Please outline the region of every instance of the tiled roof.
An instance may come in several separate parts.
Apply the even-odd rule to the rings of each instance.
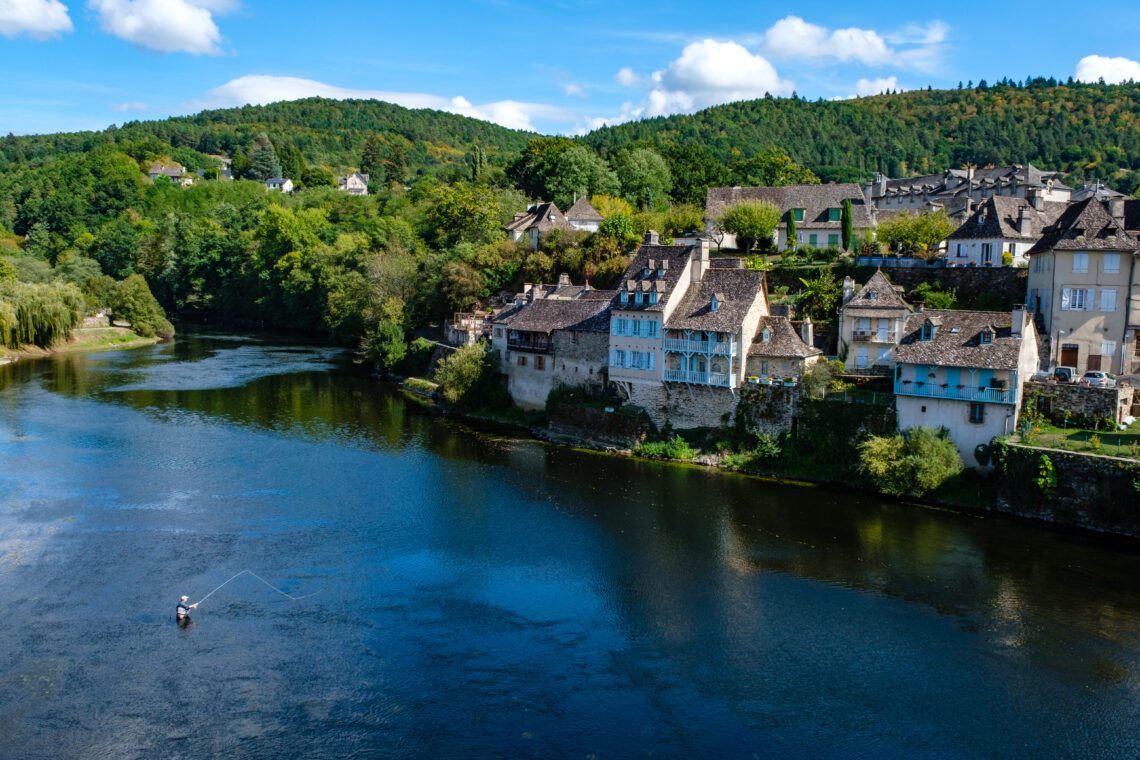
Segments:
[[[843,200],[849,198],[852,203],[853,226],[858,229],[872,227],[871,214],[862,191],[858,185],[851,183],[833,184],[793,185],[777,187],[736,187],[708,188],[706,199],[706,218],[714,217],[733,204],[743,201],[762,201],[775,205],[783,215],[793,208],[805,209],[803,221],[796,221],[797,226],[841,229],[841,221],[829,221],[828,209],[841,207]],[[781,226],[786,224],[782,217]]]
[[[543,299],[524,305],[514,312],[495,320],[495,324],[503,324],[513,330],[548,333],[554,330],[565,329],[593,332],[608,332],[610,319],[610,306],[608,301],[594,300],[549,300]]]
[[[779,358],[805,358],[823,354],[821,350],[805,343],[786,317],[780,316],[761,317],[756,335],[748,350],[748,355]],[[763,341],[764,329],[769,329],[769,341]]]
[[[1031,240],[1039,238],[1044,228],[1054,223],[1066,209],[1069,204],[1062,202],[1044,202],[1042,211],[1037,211],[1028,200],[1014,197],[994,196],[989,198],[975,210],[960,227],[949,236],[949,240],[978,239],[1008,239]],[[1018,228],[1018,219],[1023,209],[1028,216],[1031,225],[1028,234],[1023,235]]]
[[[943,310],[927,310],[911,315],[906,322],[904,333],[896,352],[896,361],[902,363],[987,369],[1018,369],[1022,338],[1011,336],[1011,312]],[[920,340],[922,327],[927,321],[936,326],[932,339],[927,341]],[[981,333],[985,328],[994,332],[993,343],[981,343]],[[1027,320],[1023,335],[1027,337],[1033,336],[1031,322]]]
[[[1041,238],[1029,251],[1029,255],[1052,250],[1097,250],[1136,251],[1137,240],[1112,218],[1102,202],[1091,198],[1069,205],[1053,224],[1045,228]]]
[[[666,329],[693,330],[714,330],[722,332],[733,332],[739,329],[757,297],[762,294],[764,286],[764,273],[756,270],[736,269],[710,269],[705,272],[701,282],[696,285],[691,285],[665,325]],[[717,309],[712,311],[712,302],[714,295],[717,300]]]
[[[675,294],[677,283],[688,266],[694,254],[699,255],[699,244],[695,246],[661,245],[643,244],[635,253],[630,263],[617,284],[618,291],[631,289],[646,292],[654,289],[658,292],[657,303],[649,305],[646,298],[643,306],[635,306],[632,300],[627,304],[615,304],[615,308],[626,310],[661,311]],[[662,261],[666,262],[663,277],[658,277],[658,264]],[[654,264],[647,278],[644,271],[650,259]]]
[[[1124,194],[1107,187],[1098,181],[1093,183],[1087,183],[1081,188],[1072,192],[1070,200],[1073,202],[1077,202],[1085,200],[1091,197],[1097,200],[1106,200],[1110,198],[1123,198],[1128,197]]]
[[[855,295],[842,307],[846,309],[869,309],[880,310],[899,309],[910,310],[909,306],[891,284],[881,270],[877,270]]]
[[[556,228],[568,230],[572,229],[562,213],[553,202],[545,202],[529,208],[525,213],[516,215],[515,219],[505,226],[508,231],[527,231],[533,228],[537,229],[541,234]]]
[[[584,291],[578,296],[579,300],[605,301],[610,302],[619,295],[617,290],[604,290],[590,289]]]
[[[577,199],[565,214],[566,219],[570,221],[587,222],[603,222],[603,217],[594,208],[590,203],[585,195]]]

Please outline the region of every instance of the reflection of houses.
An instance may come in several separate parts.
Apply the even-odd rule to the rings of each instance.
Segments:
[[[1046,201],[1038,194],[1031,193],[1029,199],[994,195],[980,205],[947,239],[947,264],[951,266],[1003,266],[1003,254],[1009,252],[1013,265],[1026,264],[1028,251],[1040,239],[1043,229],[1055,222],[1068,205],[1064,202]]]
[[[1048,365],[1074,367],[1079,374],[1091,369],[1125,373],[1135,361],[1140,315],[1132,302],[1134,290],[1140,282],[1140,274],[1133,265],[1138,243],[1128,229],[1140,228],[1140,203],[1112,198],[1104,204],[1091,197],[1069,207],[1053,224],[1046,228],[1037,244],[1030,250],[1027,301],[1048,336]]]
[[[841,247],[842,207],[844,199],[852,202],[853,227],[857,236],[870,232],[875,225],[871,210],[860,187],[852,183],[840,184],[831,183],[819,185],[793,185],[778,187],[749,187],[707,188],[705,218],[711,229],[712,222],[731,206],[744,201],[766,202],[778,208],[782,217],[776,234],[779,251],[787,248],[787,220],[793,217],[797,236],[796,245],[815,247]],[[725,233],[720,246],[731,248],[737,248],[735,235]]]
[[[890,180],[881,174],[863,187],[867,198],[880,211],[887,212],[901,209],[924,212],[940,209],[959,221],[969,214],[972,207],[994,196],[1025,198],[1035,194],[1043,201],[1069,202],[1072,191],[1057,179],[1057,172],[1043,172],[1030,164],[994,168],[952,170],[939,174]]]
[[[1024,382],[1035,373],[1038,360],[1037,335],[1024,307],[1018,306],[1011,313],[943,310],[920,310],[910,316],[904,328],[904,336],[898,346],[894,385],[899,429],[922,426],[946,428],[967,464],[985,462],[974,457],[976,447],[989,444],[992,438],[1013,432],[1017,421]]]
[[[881,271],[876,271],[856,294],[853,280],[850,276],[844,279],[843,298],[839,321],[839,355],[844,358],[847,371],[888,373],[893,361],[893,351],[901,337],[904,324],[911,311],[910,307]]]
[[[541,237],[556,229],[567,231],[574,229],[568,221],[566,217],[552,201],[531,206],[524,212],[516,213],[514,218],[505,228],[511,240],[516,241],[526,238],[530,240],[532,248],[537,248]]]
[[[368,191],[369,175],[354,171],[349,174],[345,177],[338,178],[338,189],[353,195],[365,196]]]
[[[270,178],[265,181],[266,190],[277,191],[284,193],[293,193],[294,185],[291,179],[285,178]]]
[[[567,221],[573,229],[592,233],[598,230],[603,218],[589,202],[585,195],[577,198],[565,215]]]
[[[786,316],[764,316],[759,319],[758,329],[748,349],[747,364],[747,374],[752,377],[781,379],[790,378],[800,378],[807,369],[822,359],[823,352],[813,345],[813,327],[809,316],[805,318],[799,335]]]
[[[560,384],[605,386],[611,298],[614,292],[584,291],[577,300],[545,299],[531,301],[493,319],[492,345],[498,350],[502,371],[508,375],[508,388],[515,403],[524,408],[543,408],[551,390]]]

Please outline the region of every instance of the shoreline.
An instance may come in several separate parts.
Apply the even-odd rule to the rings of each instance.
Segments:
[[[139,336],[128,327],[106,327],[76,328],[69,339],[47,348],[30,345],[26,345],[16,349],[0,347],[0,365],[14,363],[25,360],[46,358],[57,355],[90,351],[101,351],[126,349],[153,345],[161,341],[159,337],[147,338]]]

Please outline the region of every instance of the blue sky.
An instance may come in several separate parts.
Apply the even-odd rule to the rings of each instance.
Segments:
[[[1082,5],[1060,2],[965,4],[846,2],[783,3],[722,1],[701,3],[565,2],[520,3],[509,0],[422,3],[229,0],[0,0],[0,63],[7,74],[0,109],[0,132],[33,133],[99,128],[133,119],[156,119],[197,110],[320,95],[331,97],[375,97],[411,107],[434,107],[546,133],[573,133],[633,118],[691,111],[719,103],[771,94],[837,98],[928,86],[951,87],[962,81],[1033,75],[1140,81],[1140,8],[1127,3]]]

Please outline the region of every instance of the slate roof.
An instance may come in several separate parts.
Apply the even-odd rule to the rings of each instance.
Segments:
[[[638,306],[631,300],[626,304],[615,303],[615,308],[624,310],[661,311],[674,295],[678,282],[686,268],[690,266],[691,257],[700,253],[699,244],[692,246],[662,245],[642,244],[635,253],[630,263],[617,284],[618,292],[631,289],[646,292],[653,290],[658,291],[658,300],[656,304],[649,305],[646,298],[642,306]],[[667,262],[663,277],[657,277],[657,263],[661,261]],[[655,263],[647,278],[643,272],[650,259]]]
[[[1073,191],[1070,200],[1074,202],[1082,201],[1092,197],[1098,200],[1106,200],[1110,198],[1125,198],[1127,196],[1103,185],[1104,184],[1098,181],[1093,183],[1086,183],[1081,189]]]
[[[978,169],[974,170],[972,182],[967,181],[968,170],[952,169],[943,173],[909,178],[887,179],[882,183],[874,182],[872,194],[875,199],[890,195],[905,195],[911,192],[920,193],[925,189],[928,195],[937,199],[962,195],[986,187],[1011,187],[1015,179],[1020,186],[1045,187],[1050,180],[1055,189],[1071,189],[1057,179],[1057,172],[1043,171],[1029,164]]]
[[[949,310],[927,310],[911,315],[906,322],[904,334],[896,350],[896,362],[901,363],[974,368],[1015,370],[1018,366],[1022,337],[1011,336],[1011,312],[1001,312]],[[936,326],[932,340],[920,341],[921,328],[928,320]],[[981,343],[981,334],[984,328],[995,332],[993,342],[988,344]],[[1031,338],[1034,334],[1028,319],[1022,336]]]
[[[557,330],[571,330],[593,332],[608,332],[610,321],[610,305],[608,301],[580,299],[582,300],[538,300],[524,305],[513,312],[496,319],[494,324],[502,324],[513,330],[547,333]]]
[[[521,212],[515,216],[514,220],[506,225],[506,231],[528,231],[533,228],[537,229],[540,233],[548,232],[556,228],[567,230],[572,229],[565,217],[553,202],[544,202],[531,207],[525,212]]]
[[[1041,238],[1029,251],[1029,255],[1052,250],[1088,250],[1133,251],[1137,249],[1136,239],[1111,217],[1103,202],[1090,198],[1070,205],[1053,224],[1045,228]],[[1125,203],[1126,217],[1127,221],[1127,203]]]
[[[605,290],[589,289],[583,291],[579,296],[579,300],[605,301],[609,302],[614,300],[618,294],[618,290]]]
[[[665,325],[666,329],[689,330],[712,330],[731,333],[740,329],[747,313],[764,288],[764,273],[756,270],[734,269],[715,269],[709,268],[699,284],[691,285]],[[715,295],[718,302],[718,310],[712,311],[711,302]]]
[[[1056,222],[1070,204],[1062,202],[1044,202],[1042,211],[1037,211],[1030,201],[1021,198],[1002,196],[993,196],[984,201],[947,239],[952,240],[977,239],[1003,239],[1034,240],[1040,237],[1044,228]],[[1023,235],[1018,229],[1018,220],[1023,208],[1028,215],[1030,227],[1028,234]]]
[[[778,187],[740,187],[708,188],[706,199],[706,218],[714,217],[733,204],[743,201],[760,201],[770,203],[778,207],[783,217],[792,208],[804,208],[804,220],[796,222],[797,227],[830,228],[841,229],[841,221],[828,221],[828,208],[841,208],[842,200],[850,198],[852,204],[853,226],[858,229],[870,228],[872,224],[871,214],[863,192],[858,185],[852,183],[832,184],[794,185]],[[786,227],[786,220],[782,218],[780,224],[781,228]]]
[[[182,174],[186,171],[183,166],[168,166],[156,165],[151,167],[148,173],[152,178],[157,176],[164,175],[173,178],[180,178]]]
[[[806,358],[822,354],[822,350],[806,344],[787,318],[782,316],[761,317],[756,335],[747,352],[752,356],[783,358]],[[766,327],[771,333],[768,341],[763,341],[763,332]]]
[[[577,199],[571,207],[566,211],[565,216],[568,221],[589,222],[603,222],[603,218],[588,201],[587,197],[583,195]]]
[[[878,310],[903,309],[909,311],[910,307],[890,283],[881,270],[877,270],[862,287],[842,308],[847,309],[859,309]]]

